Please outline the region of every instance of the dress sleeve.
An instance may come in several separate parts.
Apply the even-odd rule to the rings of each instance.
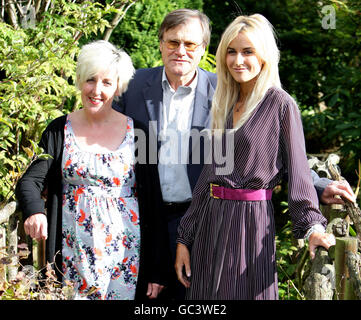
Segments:
[[[181,243],[185,245],[190,248],[193,243],[199,219],[201,214],[206,210],[204,207],[206,201],[204,201],[209,193],[209,185],[207,177],[210,175],[209,170],[211,169],[211,165],[208,164],[204,165],[201,173],[194,189],[192,196],[192,200],[190,206],[185,214],[181,220],[178,228],[178,232],[177,243]]]
[[[281,133],[280,142],[283,160],[283,164],[288,172],[288,200],[289,210],[293,224],[293,232],[296,238],[303,238],[309,228],[316,224],[320,224],[326,227],[327,221],[320,211],[317,195],[313,183],[309,166],[307,161],[304,136],[300,112],[294,100],[290,96],[286,96],[281,111]]]

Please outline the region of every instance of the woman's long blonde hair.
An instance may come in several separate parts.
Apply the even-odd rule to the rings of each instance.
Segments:
[[[240,94],[240,84],[234,80],[229,71],[226,62],[227,49],[231,41],[236,38],[240,32],[244,33],[252,43],[256,51],[256,53],[263,62],[263,66],[252,91],[245,99],[244,112],[233,129],[239,129],[249,117],[257,105],[264,96],[268,89],[273,86],[281,87],[278,68],[280,54],[276,42],[273,28],[269,21],[263,16],[259,14],[255,14],[250,16],[238,16],[227,28],[223,34],[216,53],[217,86],[213,97],[212,108],[212,129],[224,129],[227,116],[232,108],[236,103]]]

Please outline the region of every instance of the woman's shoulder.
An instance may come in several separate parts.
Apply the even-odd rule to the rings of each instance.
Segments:
[[[296,101],[287,91],[281,88],[277,88],[273,87],[269,90],[269,94],[275,98],[273,100],[272,98],[273,106],[277,109],[273,111],[275,111],[279,118],[282,122],[285,120],[292,118],[295,116],[300,116],[300,110]]]
[[[63,130],[64,127],[67,119],[67,114],[60,116],[50,121],[50,122],[47,127],[45,131],[49,131],[52,132],[56,131]]]
[[[278,87],[270,87],[266,93],[263,102],[264,105],[267,106],[267,110],[275,115],[280,119],[284,119],[286,114],[300,113],[298,105],[296,101],[287,91],[282,88]]]
[[[285,90],[283,88],[277,87],[273,87],[269,88],[265,95],[265,103],[276,108],[282,113],[287,109],[298,109],[298,107],[297,103],[293,97]]]
[[[269,88],[266,94],[269,98],[272,98],[278,100],[276,101],[280,101],[282,106],[291,104],[293,105],[297,105],[296,101],[295,100],[285,89],[278,87],[273,87]]]
[[[113,125],[117,127],[121,127],[125,125],[128,126],[134,127],[134,120],[130,117],[120,112],[116,111],[114,112],[113,113]]]
[[[50,127],[55,127],[63,125],[65,125],[66,121],[68,115],[67,114],[63,114],[65,115],[62,115],[50,121],[49,125],[47,126]]]
[[[64,138],[64,128],[66,123],[67,115],[63,115],[51,121],[43,132],[42,135],[39,145],[47,150],[46,154],[47,153],[50,153],[49,150],[52,149],[58,145],[62,145],[62,142]],[[60,146],[57,150],[61,153],[61,149]]]
[[[266,95],[269,95],[267,96],[277,98],[284,102],[290,102],[295,103],[295,99],[284,89],[280,87],[277,87],[273,86],[267,91]]]

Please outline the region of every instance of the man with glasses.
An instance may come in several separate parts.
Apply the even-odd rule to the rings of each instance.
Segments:
[[[184,288],[178,281],[173,267],[175,259],[177,227],[181,218],[189,206],[193,189],[200,174],[202,164],[198,163],[192,164],[187,160],[190,156],[188,152],[189,146],[189,134],[192,129],[201,130],[209,126],[209,114],[211,106],[211,101],[216,85],[216,75],[197,67],[210,40],[210,29],[208,17],[197,10],[181,9],[169,13],[161,24],[159,32],[160,49],[164,66],[153,68],[137,70],[134,78],[131,82],[119,105],[114,105],[115,109],[123,112],[134,119],[143,123],[150,134],[154,134],[157,142],[156,150],[150,150],[158,155],[158,162],[159,182],[154,182],[154,187],[159,189],[165,219],[168,224],[170,249],[172,261],[169,266],[171,280],[163,296],[170,300],[184,300]],[[149,288],[149,297],[156,297],[159,288]],[[149,126],[149,121],[155,121],[156,127]]]
[[[173,266],[175,260],[177,228],[180,220],[190,204],[192,193],[202,168],[202,163],[192,163],[191,159],[192,149],[189,138],[192,129],[202,130],[210,126],[210,116],[211,102],[216,85],[216,75],[197,67],[210,40],[210,29],[208,17],[197,10],[179,9],[169,13],[161,24],[159,32],[160,49],[164,66],[153,68],[137,70],[134,78],[130,83],[127,91],[123,94],[121,103],[112,106],[135,120],[141,122],[156,142],[155,148],[151,143],[147,147],[147,152],[154,153],[150,157],[154,159],[155,154],[159,175],[159,181],[154,181],[154,188],[158,188],[164,218],[168,224],[170,252],[172,260],[168,267],[171,279],[167,289],[163,291],[162,296],[168,300],[183,300],[185,292],[183,287],[177,279]],[[354,196],[349,186],[341,186],[336,182],[331,183],[328,179],[321,179],[314,173],[315,186],[320,199],[325,203],[334,203],[341,200],[333,200],[336,193],[350,199]],[[149,298],[156,298],[161,288],[156,285],[147,289]],[[154,283],[163,283],[158,279],[154,279]],[[202,158],[202,148],[199,144],[199,150]]]

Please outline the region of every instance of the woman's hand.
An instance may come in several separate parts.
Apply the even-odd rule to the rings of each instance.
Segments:
[[[163,289],[165,287],[162,285],[160,285],[156,283],[148,283],[148,289],[146,294],[149,298],[150,299],[155,299]]]
[[[178,243],[177,246],[175,268],[177,275],[178,279],[186,288],[190,288],[190,283],[189,279],[191,275],[190,260],[190,256],[188,248],[184,244]],[[186,276],[184,276],[183,272],[183,268],[184,266]]]
[[[48,235],[47,232],[48,227],[47,222],[47,218],[45,214],[41,213],[36,213],[31,216],[25,220],[24,225],[24,229],[26,234],[28,235],[32,238],[38,240],[36,241],[48,239],[47,238]]]
[[[322,246],[328,250],[331,246],[335,245],[336,241],[335,238],[333,234],[326,233],[322,233],[315,231],[310,235],[309,240],[309,247],[310,255],[311,259],[314,259],[315,255],[315,250],[318,246]]]

